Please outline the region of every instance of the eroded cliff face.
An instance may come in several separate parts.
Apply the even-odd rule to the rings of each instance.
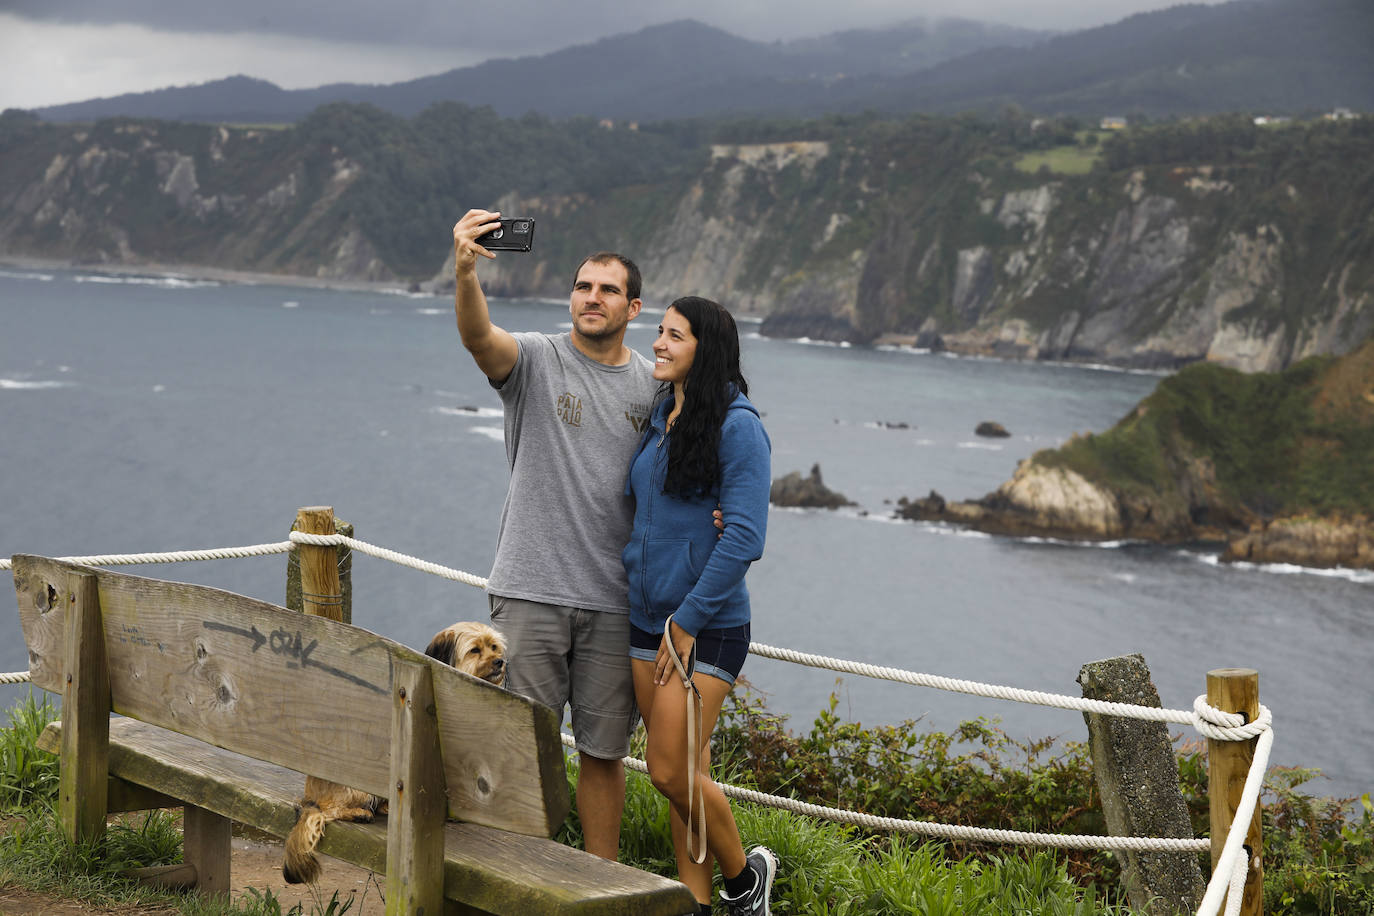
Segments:
[[[1068,191],[1062,181],[979,199],[979,208],[1011,237],[1001,245],[979,245],[955,251],[948,277],[917,282],[943,282],[950,289],[948,310],[930,309],[915,327],[885,329],[888,339],[916,343],[935,338],[952,351],[1017,358],[1096,362],[1142,368],[1171,368],[1203,359],[1248,371],[1276,371],[1307,355],[1343,353],[1374,332],[1374,291],[1367,283],[1356,291],[1340,281],[1359,268],[1357,261],[1333,259],[1319,286],[1321,290],[1298,315],[1285,310],[1286,263],[1303,256],[1275,222],[1230,224],[1227,197],[1240,193],[1231,184],[1204,178],[1213,170],[1203,167],[1158,175],[1135,169],[1114,195],[1101,194],[1091,208],[1063,202]]]
[[[576,263],[597,248],[608,248],[629,254],[643,271],[645,304],[660,307],[685,294],[712,297],[743,314],[770,315],[785,301],[790,313],[818,323],[825,329],[816,335],[830,340],[856,337],[858,285],[868,258],[863,244],[844,242],[845,229],[853,217],[821,202],[842,193],[829,170],[840,161],[826,142],[791,142],[774,144],[713,146],[706,170],[678,187],[622,190],[605,199],[581,195],[503,196],[495,205],[502,213],[537,215],[535,251],[527,255],[502,255],[478,268],[485,290],[496,295],[566,298]],[[444,292],[452,289],[452,250],[427,287]]]
[[[1204,359],[1249,371],[1277,370],[1309,355],[1346,352],[1374,332],[1374,231],[1368,224],[1374,181],[1343,190],[1327,187],[1319,169],[1304,170],[1299,149],[1268,172],[1245,165],[1150,165],[1078,176],[1028,175],[958,145],[959,132],[926,126],[863,143],[839,140],[713,146],[698,169],[655,184],[616,187],[594,194],[504,194],[492,202],[504,212],[537,218],[536,251],[482,265],[483,283],[492,295],[566,298],[573,266],[594,249],[628,252],[644,269],[646,305],[659,306],[687,293],[714,297],[740,312],[764,317],[765,335],[904,344],[1007,357],[1168,369]],[[0,159],[0,253],[121,264],[161,262],[294,274],[329,280],[393,281],[445,293],[453,288],[449,228],[469,201],[459,202],[433,226],[433,275],[405,274],[387,261],[386,226],[359,218],[361,200],[388,194],[390,178],[325,140],[292,139],[291,132],[138,122],[103,122],[92,128],[36,131],[27,143],[11,142]]]
[[[970,167],[923,179],[902,175],[897,163],[875,163],[866,153],[837,144],[795,143],[713,148],[711,166],[679,189],[657,191],[653,215],[633,217],[636,193],[619,192],[610,199],[505,197],[503,211],[550,214],[553,231],[590,224],[604,229],[613,246],[632,254],[644,269],[647,303],[661,305],[687,292],[715,297],[739,311],[764,316],[764,335],[912,345],[1011,358],[1092,362],[1140,368],[1170,368],[1205,360],[1249,371],[1276,371],[1307,355],[1343,353],[1374,332],[1374,274],[1358,253],[1314,252],[1278,209],[1251,220],[1243,203],[1255,189],[1239,187],[1210,166],[1134,169],[1122,175],[1056,179],[1007,189]],[[563,262],[555,271],[545,255],[484,268],[484,280],[497,294],[566,296],[565,270],[584,253],[564,246],[555,252]],[[926,200],[908,207],[892,190],[915,182],[901,192],[910,199],[943,194],[939,207]],[[451,261],[435,276],[435,288],[451,289]],[[1290,200],[1301,193],[1292,187],[1275,192]]]
[[[387,281],[397,277],[378,256],[366,232],[347,216],[346,197],[363,175],[362,167],[337,150],[294,151],[276,132],[140,122],[103,122],[93,128],[46,134],[43,141],[20,151],[31,163],[30,181],[16,174],[23,162],[7,163],[0,197],[0,252],[99,264],[173,263],[350,280]]]

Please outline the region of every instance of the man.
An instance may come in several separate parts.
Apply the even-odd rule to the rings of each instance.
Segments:
[[[505,411],[505,438],[511,481],[503,509],[496,557],[488,587],[492,621],[508,640],[507,687],[560,711],[569,703],[580,764],[577,797],[586,850],[616,860],[625,791],[624,758],[636,718],[629,660],[628,594],[621,554],[631,529],[633,506],[623,487],[629,460],[647,423],[657,387],[649,360],[623,345],[626,327],[641,312],[639,269],[627,258],[607,251],[587,258],[577,269],[570,298],[571,331],[563,334],[511,333],[492,324],[476,271],[477,257],[495,257],[475,239],[498,226],[499,213],[473,209],[453,229],[456,277],[455,310],[462,343],[500,395]]]

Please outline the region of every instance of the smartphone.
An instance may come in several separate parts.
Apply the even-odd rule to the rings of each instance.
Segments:
[[[530,218],[501,218],[500,227],[475,238],[476,243],[492,251],[512,251],[529,252],[532,248],[535,221]]]

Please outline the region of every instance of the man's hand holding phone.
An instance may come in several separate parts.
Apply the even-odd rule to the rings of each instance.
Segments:
[[[487,258],[495,258],[494,251],[531,251],[535,221],[531,218],[501,218],[500,212],[474,209],[467,212],[455,225],[453,232],[456,269],[471,268],[479,254]]]

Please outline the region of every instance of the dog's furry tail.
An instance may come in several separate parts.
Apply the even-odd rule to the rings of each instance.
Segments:
[[[316,883],[321,871],[321,866],[314,851],[321,839],[327,818],[315,803],[308,801],[302,804],[297,822],[286,839],[282,874],[287,884]]]

